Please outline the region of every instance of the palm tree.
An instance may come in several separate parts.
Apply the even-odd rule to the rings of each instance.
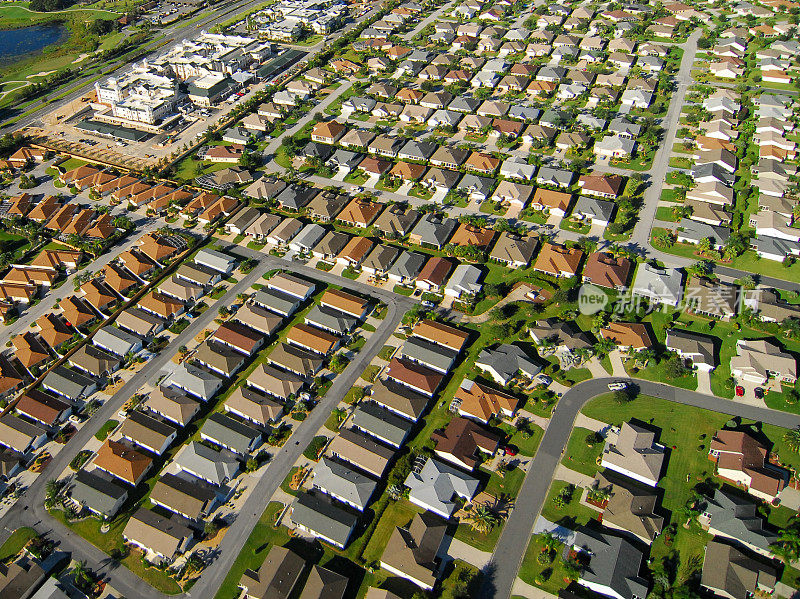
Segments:
[[[475,531],[484,534],[486,534],[492,530],[499,520],[497,516],[484,505],[479,505],[473,504],[470,510],[469,516],[465,519],[470,523],[470,527]]]
[[[785,442],[790,450],[796,453],[800,453],[800,427],[797,427],[786,432],[783,437],[784,442]]]
[[[81,560],[76,562],[73,568],[72,572],[74,579],[76,585],[81,588],[91,583],[91,577],[85,561]]]
[[[61,484],[55,479],[49,479],[46,484],[46,498],[51,500],[57,497],[61,489]]]
[[[771,546],[772,553],[787,563],[794,561],[800,556],[800,520],[795,519],[790,525],[779,532],[776,543]]]

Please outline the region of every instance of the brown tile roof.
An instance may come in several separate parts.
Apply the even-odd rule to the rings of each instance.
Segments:
[[[360,263],[372,249],[374,244],[371,240],[365,237],[353,236],[337,258],[344,258],[356,263]]]
[[[27,331],[23,333],[15,336],[12,340],[15,350],[15,355],[22,365],[28,368],[36,366],[48,360],[50,356],[45,345],[38,339],[34,332]]]
[[[567,210],[571,202],[572,194],[568,193],[560,192],[539,187],[535,192],[532,200],[532,204],[544,207],[550,209],[559,209],[563,211]]]
[[[467,223],[461,223],[449,243],[459,246],[474,246],[482,248],[488,247],[494,238],[495,233],[493,229],[473,226]]]
[[[768,455],[767,448],[762,445],[754,438],[744,432],[729,430],[718,430],[715,434],[709,447],[712,452],[720,452],[716,462],[718,468],[743,472],[751,477],[750,487],[755,490],[773,496],[777,495],[784,485],[784,480],[780,473],[765,467]]]
[[[112,236],[116,230],[116,227],[112,224],[113,219],[110,214],[102,214],[89,229],[85,231],[85,235],[92,238],[105,240]]]
[[[134,485],[138,483],[152,464],[152,460],[144,454],[122,443],[113,441],[107,440],[98,451],[93,463],[96,467],[106,471]]]
[[[366,227],[374,220],[384,207],[384,205],[376,202],[371,202],[367,200],[353,199],[343,210],[337,217],[337,220],[358,226]]]
[[[152,260],[159,261],[170,258],[176,254],[178,250],[173,246],[165,241],[161,236],[156,233],[148,233],[140,238],[138,242],[139,250]]]
[[[635,349],[646,348],[652,347],[652,342],[648,333],[645,325],[638,323],[611,322],[605,327],[600,329],[599,333],[602,337],[616,342],[619,347],[631,347]]]
[[[445,280],[450,273],[453,267],[453,263],[448,259],[440,257],[431,257],[425,264],[417,278],[418,281],[428,281],[437,286],[443,284]]]
[[[142,276],[146,274],[155,267],[158,266],[157,263],[136,248],[131,248],[133,249],[124,252],[119,255],[119,258],[123,263],[127,269],[137,276]]]
[[[610,195],[615,197],[621,194],[625,185],[625,178],[617,174],[603,174],[599,175],[593,174],[580,176],[579,185],[584,193],[593,194],[601,194]]]
[[[469,419],[460,417],[452,419],[444,429],[434,431],[431,437],[435,444],[435,452],[446,459],[450,456],[470,469],[474,468],[480,461],[479,455],[481,451],[492,455],[496,452],[501,438],[489,430]]]
[[[58,211],[60,207],[58,200],[55,196],[46,196],[40,201],[34,207],[28,215],[28,219],[39,221],[46,221],[50,219],[54,213]]]
[[[360,317],[368,304],[368,301],[358,296],[336,289],[329,289],[323,295],[320,301],[321,305],[326,305],[345,313]]]
[[[583,252],[576,248],[569,248],[560,245],[544,243],[533,268],[554,276],[558,276],[564,273],[576,274],[583,256]]]
[[[78,264],[83,255],[82,251],[67,249],[44,249],[37,255],[31,263],[32,266],[57,268],[63,266],[72,268]]]
[[[472,416],[485,422],[494,416],[501,414],[505,411],[514,413],[519,403],[519,399],[473,381],[471,385],[459,386],[453,398],[461,403],[459,409],[463,414]]]
[[[22,267],[14,265],[6,275],[4,281],[8,282],[37,285],[52,285],[55,280],[57,275],[56,271],[48,267]]]
[[[395,166],[391,169],[390,174],[400,178],[405,181],[416,181],[423,175],[426,169],[424,165],[414,163],[402,162],[402,161],[395,164]]]
[[[124,268],[114,263],[110,263],[103,268],[103,271],[105,283],[118,293],[124,294],[132,288],[138,285],[138,280]]]
[[[118,296],[102,281],[98,279],[92,279],[81,285],[80,289],[83,294],[85,299],[95,308],[101,311],[118,300]]]
[[[97,314],[88,302],[82,297],[73,295],[66,298],[59,304],[64,316],[71,325],[78,328],[97,318]]]
[[[42,423],[48,426],[54,425],[65,411],[69,409],[71,405],[46,393],[33,389],[21,396],[15,407],[18,412]]]
[[[632,264],[627,258],[621,257],[615,257],[610,254],[602,252],[594,252],[588,256],[583,273],[584,280],[590,281],[591,283],[602,287],[611,288],[615,288],[627,285],[631,270]]]
[[[36,323],[40,328],[40,336],[50,347],[54,348],[71,339],[73,335],[73,331],[66,323],[63,318],[53,313],[47,313],[38,319]]]
[[[439,322],[431,320],[422,320],[415,325],[412,331],[412,335],[416,336],[460,352],[466,344],[469,338],[469,333],[460,330],[452,326]]]
[[[394,357],[390,363],[386,372],[387,376],[402,384],[422,391],[430,395],[434,394],[445,376],[441,374],[407,360]]]
[[[168,319],[179,313],[185,307],[183,303],[179,301],[155,292],[151,292],[144,296],[139,302],[139,306],[152,312],[155,313],[163,318]]]
[[[250,356],[263,342],[264,336],[250,328],[234,321],[222,323],[212,337],[225,344],[245,352]]]
[[[295,324],[288,332],[286,336],[287,341],[303,348],[309,349],[318,353],[327,355],[335,348],[340,339],[335,335],[308,325],[302,324]]]

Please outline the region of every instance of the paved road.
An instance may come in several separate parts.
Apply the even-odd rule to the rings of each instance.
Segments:
[[[272,158],[286,136],[293,135],[301,130],[307,124],[312,121],[318,112],[322,112],[340,96],[352,86],[352,81],[346,80],[342,82],[341,86],[328,95],[323,101],[316,105],[298,120],[296,124],[271,141],[264,151],[264,155]],[[282,172],[284,169],[272,161],[275,165],[271,168]]]
[[[684,50],[680,67],[675,79],[676,89],[672,97],[667,114],[662,124],[665,130],[663,139],[654,159],[652,167],[647,173],[649,180],[649,186],[644,195],[644,204],[638,215],[638,220],[629,244],[633,250],[639,251],[650,247],[650,232],[656,213],[668,168],[668,164],[677,131],[687,89],[692,83],[691,70],[697,50],[697,41],[702,33],[701,29],[697,28],[689,37],[686,43],[681,46]]]
[[[272,266],[263,262],[229,290],[214,306],[194,319],[187,328],[176,337],[169,346],[174,351],[164,351],[153,358],[114,394],[70,440],[39,475],[13,507],[0,520],[0,530],[4,541],[9,531],[23,525],[34,525],[38,520],[37,531],[46,532],[51,528],[57,533],[53,538],[62,539],[62,534],[66,529],[49,516],[43,506],[47,480],[57,478],[79,451],[84,448],[99,428],[108,420],[114,417],[128,399],[141,389],[145,384],[154,382],[180,346],[185,345],[212,323],[217,314],[217,308],[223,305],[229,306],[235,301],[238,293],[242,293],[260,278]],[[137,577],[124,568],[119,570],[130,577],[120,576],[120,591],[130,597],[145,596],[127,590],[134,590]],[[77,555],[90,559],[97,556],[97,550],[87,542],[77,537],[69,549],[76,550]]]
[[[228,20],[236,15],[251,11],[256,6],[261,3],[260,0],[240,0],[219,6],[211,7],[207,14],[200,20],[187,25],[182,21],[161,31],[156,34],[157,39],[145,44],[145,47],[154,49],[193,37],[202,29],[208,30],[215,25]],[[94,73],[83,76],[72,84],[70,93],[63,98],[55,102],[42,105],[40,109],[14,123],[8,130],[17,130],[37,122],[42,116],[83,96],[94,89],[94,83],[89,81],[98,75]],[[128,70],[131,66],[125,61],[117,67],[114,72],[106,74],[103,78]]]
[[[485,570],[487,575],[480,593],[481,599],[504,599],[510,597],[515,579],[532,533],[533,527],[546,499],[552,479],[566,446],[578,413],[590,399],[608,392],[607,384],[620,377],[591,379],[576,385],[566,392],[559,401],[528,471],[536,475],[527,475],[495,549],[492,560]],[[642,394],[661,398],[683,404],[783,427],[800,427],[800,416],[783,412],[738,403],[733,401],[648,381],[636,379]]]
[[[297,426],[287,445],[273,457],[220,544],[217,558],[204,572],[187,596],[204,599],[212,599],[263,511],[268,500],[275,492],[305,448],[372,359],[383,346],[399,324],[404,314],[415,302],[411,299],[354,281],[345,281],[346,286],[379,298],[387,304],[387,315],[343,373],[337,377],[325,397],[304,422]],[[32,526],[38,531],[60,541],[60,549],[71,553],[77,559],[85,559],[89,567],[106,578],[113,587],[128,597],[167,598],[126,568],[112,562],[105,553],[51,517],[43,507],[46,482],[58,476],[74,457],[89,441],[98,427],[114,416],[124,403],[145,384],[154,382],[175,353],[165,351],[154,358],[101,407],[88,423],[77,433],[33,483],[17,503],[0,521],[4,538],[18,526]],[[238,294],[244,292],[271,268],[290,268],[294,272],[341,285],[343,279],[321,271],[235,245],[236,254],[259,259],[258,266],[229,290],[213,307],[199,316],[169,345],[173,349],[185,344],[208,326],[216,315],[218,307],[233,304]]]

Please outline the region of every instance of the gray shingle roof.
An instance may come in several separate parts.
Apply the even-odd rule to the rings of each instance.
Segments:
[[[329,458],[323,457],[314,468],[314,475],[313,484],[321,490],[362,510],[366,507],[377,486],[377,482],[371,478]]]

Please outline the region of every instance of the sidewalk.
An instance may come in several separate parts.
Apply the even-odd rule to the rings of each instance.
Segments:
[[[547,592],[535,586],[529,584],[525,582],[520,578],[516,578],[512,588],[512,595],[516,595],[524,597],[527,599],[556,599],[557,596]]]
[[[553,480],[561,480],[579,487],[587,487],[592,485],[594,478],[570,469],[562,464],[559,464],[553,476]]]

